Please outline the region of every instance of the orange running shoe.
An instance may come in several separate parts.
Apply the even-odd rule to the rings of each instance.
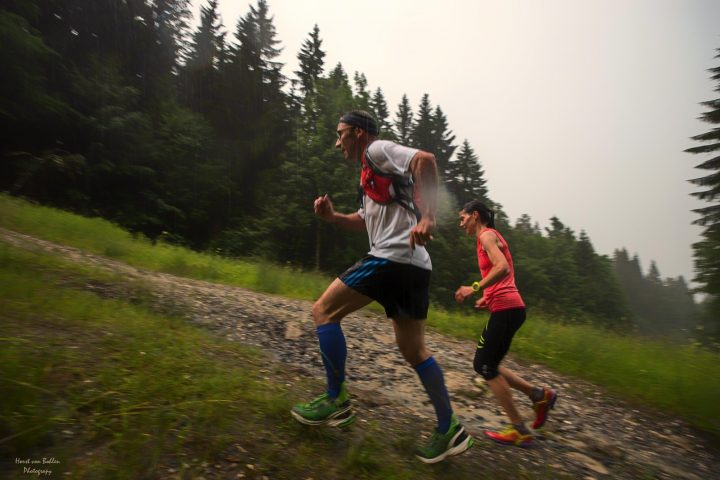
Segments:
[[[499,443],[507,445],[513,445],[523,447],[528,447],[532,444],[533,438],[531,434],[521,434],[513,425],[509,425],[499,432],[488,431],[484,431],[484,434],[491,439]]]
[[[532,425],[532,429],[539,429],[544,425],[548,417],[549,410],[553,409],[558,396],[556,391],[552,389],[548,389],[544,388],[543,399],[533,403],[533,409],[536,413],[536,417]]]

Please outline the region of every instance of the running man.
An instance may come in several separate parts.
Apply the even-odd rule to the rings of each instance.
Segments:
[[[327,391],[307,404],[298,404],[292,408],[292,416],[302,424],[315,425],[345,426],[355,420],[345,379],[346,343],[340,322],[344,317],[375,300],[384,307],[387,317],[392,320],[397,344],[404,359],[414,367],[433,405],[437,418],[437,428],[427,445],[418,449],[416,455],[424,463],[435,463],[468,450],[473,441],[453,413],[442,371],[425,344],[424,337],[429,300],[428,293],[432,263],[425,246],[432,238],[435,222],[438,177],[435,157],[430,153],[377,139],[379,131],[376,121],[369,113],[355,110],[342,115],[338,124],[336,146],[347,160],[361,163],[362,205],[358,211],[346,214],[336,212],[328,194],[318,197],[314,202],[314,212],[323,220],[349,230],[367,231],[370,245],[369,253],[333,281],[313,306],[312,311],[327,379]],[[415,204],[414,192],[419,194],[419,202]],[[392,190],[388,175],[392,175]]]
[[[510,387],[525,393],[532,401],[536,417],[531,428],[538,429],[545,425],[549,410],[553,408],[557,398],[557,392],[551,389],[533,386],[511,370],[499,365],[509,349],[515,333],[525,321],[526,312],[524,303],[515,284],[513,262],[508,245],[500,233],[494,229],[494,213],[480,201],[475,200],[466,204],[459,213],[461,227],[468,235],[477,237],[477,256],[482,279],[471,286],[460,286],[455,293],[455,299],[459,304],[475,293],[482,291],[482,296],[474,303],[477,309],[490,309],[490,317],[480,337],[474,360],[474,368],[488,383],[494,395],[509,417],[511,424],[500,432],[484,431],[485,435],[498,443],[528,447],[532,442],[532,434],[525,425],[514,404]]]

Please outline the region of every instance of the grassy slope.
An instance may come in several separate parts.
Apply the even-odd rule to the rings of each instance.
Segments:
[[[616,335],[587,326],[567,325],[547,320],[543,314],[531,310],[529,319],[520,331],[513,345],[513,351],[521,357],[548,365],[560,372],[576,375],[604,386],[613,392],[680,415],[704,430],[720,436],[720,421],[716,407],[720,402],[720,383],[707,380],[720,378],[720,356],[687,346],[681,346]],[[225,259],[163,244],[153,245],[141,238],[136,238],[107,222],[99,219],[88,219],[51,209],[31,205],[20,200],[0,195],[0,226],[121,260],[140,267],[250,288],[297,298],[314,299],[320,294],[330,280],[325,276],[249,261]],[[466,338],[475,338],[484,319],[476,314],[464,314],[430,311],[430,324],[439,331]]]

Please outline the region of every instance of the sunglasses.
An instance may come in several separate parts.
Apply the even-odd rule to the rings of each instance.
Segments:
[[[356,128],[351,126],[343,129],[341,129],[336,131],[337,137],[339,140],[342,136],[343,132],[347,131],[348,130]]]

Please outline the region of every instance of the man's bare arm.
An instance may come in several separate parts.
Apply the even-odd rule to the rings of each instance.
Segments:
[[[363,231],[367,228],[364,219],[356,212],[345,214],[339,213],[335,211],[330,197],[327,194],[317,198],[314,203],[314,210],[316,215],[328,223],[335,224],[344,229],[355,231]]]

